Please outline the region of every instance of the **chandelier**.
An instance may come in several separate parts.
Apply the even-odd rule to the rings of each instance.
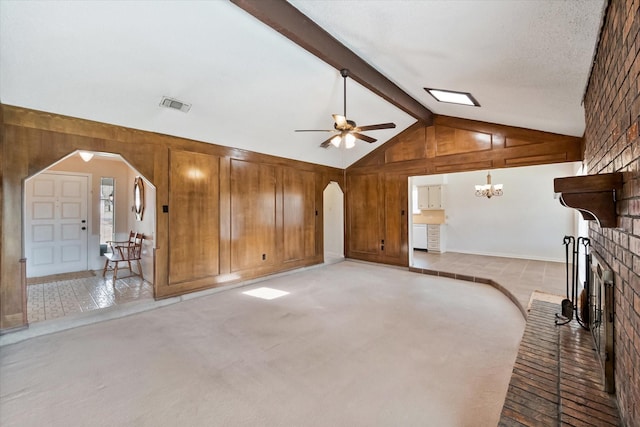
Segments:
[[[494,196],[503,196],[503,185],[501,184],[492,185],[490,171],[487,176],[487,183],[483,185],[475,185],[475,195],[478,197],[485,197],[490,198]]]

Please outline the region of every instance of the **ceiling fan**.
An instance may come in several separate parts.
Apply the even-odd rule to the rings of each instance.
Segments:
[[[349,69],[342,69],[341,74],[344,80],[344,115],[333,114],[334,124],[334,129],[328,130],[295,130],[295,132],[331,132],[337,134],[331,137],[320,144],[320,147],[327,148],[332,145],[338,148],[343,141],[347,149],[354,148],[356,139],[371,143],[376,142],[376,139],[360,133],[360,132],[373,130],[388,129],[397,127],[394,123],[386,123],[363,126],[357,126],[355,122],[347,119],[346,112],[346,81],[349,74]]]

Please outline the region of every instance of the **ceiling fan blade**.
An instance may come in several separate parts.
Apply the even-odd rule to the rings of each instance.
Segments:
[[[359,139],[365,141],[369,143],[372,143],[377,141],[377,139],[355,132],[351,132],[352,135],[357,139]]]
[[[336,136],[333,136],[328,139],[320,144],[320,147],[325,149],[329,147],[331,144],[331,140]]]
[[[336,130],[335,129],[327,130],[329,129],[319,130],[309,130],[306,129],[302,130],[294,130],[294,132],[336,132]]]
[[[348,125],[346,117],[341,115],[335,114],[332,115],[336,124],[336,128],[343,128]]]
[[[384,129],[389,129],[394,128],[397,126],[393,123],[383,123],[381,124],[370,125],[360,126],[356,127],[354,130],[358,132],[362,131],[366,131]]]

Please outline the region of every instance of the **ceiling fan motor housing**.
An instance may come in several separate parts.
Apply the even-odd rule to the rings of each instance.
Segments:
[[[339,127],[337,123],[334,123],[334,127],[336,130],[343,131],[349,131],[355,128],[356,127],[356,123],[354,121],[346,119],[346,125],[340,126]]]

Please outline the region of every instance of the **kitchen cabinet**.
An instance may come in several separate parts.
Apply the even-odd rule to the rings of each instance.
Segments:
[[[413,224],[413,235],[412,233],[413,240],[413,249],[422,249],[426,250],[428,247],[428,243],[427,230],[428,226],[425,224]]]
[[[420,210],[431,210],[438,209],[436,210],[444,209],[442,201],[442,185],[437,185],[435,186],[418,186],[418,206]]]
[[[443,225],[435,224],[427,224],[427,250],[430,252],[435,252],[442,253],[446,252],[445,245],[445,229]]]

